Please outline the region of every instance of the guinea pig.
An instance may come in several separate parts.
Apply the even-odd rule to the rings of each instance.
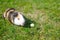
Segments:
[[[4,12],[3,17],[12,23],[12,24],[24,26],[25,22],[25,19],[21,12],[16,11],[14,8],[10,8],[8,9]]]

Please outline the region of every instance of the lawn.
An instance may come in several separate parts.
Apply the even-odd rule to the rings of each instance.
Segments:
[[[60,40],[60,0],[0,0],[0,40]],[[23,12],[23,15],[27,18],[35,22],[35,24],[34,22],[35,26],[30,28],[28,27],[24,27],[18,26],[11,24],[8,20],[4,20],[2,16],[2,15],[7,8],[15,8],[17,11],[22,12]]]

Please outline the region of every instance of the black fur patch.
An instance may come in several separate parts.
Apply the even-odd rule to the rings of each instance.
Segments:
[[[18,16],[18,12],[14,12],[13,15],[13,17],[17,17]]]
[[[17,17],[18,16],[18,12],[10,12],[8,16],[8,20],[12,23],[11,19],[12,21],[13,19],[13,23],[16,16]]]
[[[6,13],[10,11],[10,10],[14,10],[15,12],[15,9],[14,8],[10,8],[10,9],[6,11]]]

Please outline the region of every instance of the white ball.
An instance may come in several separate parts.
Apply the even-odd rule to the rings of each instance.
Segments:
[[[31,23],[30,26],[33,27],[34,27],[34,23]]]

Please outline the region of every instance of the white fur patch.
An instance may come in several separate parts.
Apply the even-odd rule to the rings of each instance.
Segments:
[[[18,14],[19,16],[19,21],[17,17],[14,19],[14,23],[15,25],[19,25],[23,26],[25,22],[25,20],[22,14]]]

